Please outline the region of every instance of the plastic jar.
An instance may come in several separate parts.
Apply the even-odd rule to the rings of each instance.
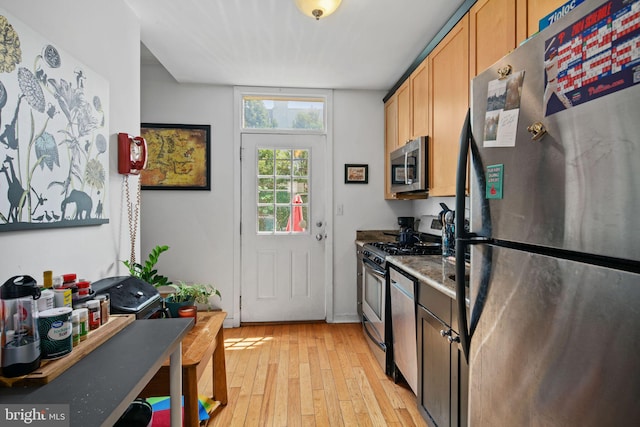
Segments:
[[[53,273],[51,270],[47,270],[43,272],[43,287],[47,289],[52,288],[53,286]]]
[[[100,301],[96,300],[87,300],[87,306],[89,321],[89,330],[91,331],[99,328],[100,324],[101,312],[100,305]]]
[[[73,310],[71,315],[72,327],[72,342],[74,348],[80,343],[80,334],[81,330],[80,315],[79,310]]]
[[[78,290],[78,298],[82,298],[87,296],[90,294],[91,290],[91,285],[89,281],[77,281],[76,286]]]
[[[79,330],[80,337],[80,341],[86,340],[89,330],[89,323],[88,308],[78,308],[71,313],[77,312],[79,317],[79,322],[80,332]]]

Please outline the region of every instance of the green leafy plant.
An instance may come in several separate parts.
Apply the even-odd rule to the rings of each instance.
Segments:
[[[220,291],[216,288],[209,284],[188,284],[180,280],[178,283],[169,285],[177,291],[170,297],[172,302],[180,303],[181,302],[193,301],[197,303],[207,304],[210,296],[215,295],[221,297]]]
[[[168,250],[169,246],[165,245],[161,246],[157,245],[151,252],[144,264],[136,263],[132,263],[128,260],[123,261],[124,264],[129,270],[130,275],[138,278],[156,287],[164,286],[168,286],[172,284],[166,276],[158,274],[158,270],[154,268],[158,261],[160,255]]]

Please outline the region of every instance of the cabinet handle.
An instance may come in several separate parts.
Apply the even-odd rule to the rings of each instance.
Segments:
[[[458,343],[460,342],[460,338],[457,336],[453,337],[449,335],[447,338],[450,343]]]
[[[452,330],[450,329],[448,330],[440,330],[440,333],[442,337],[449,337],[450,340],[451,336]]]

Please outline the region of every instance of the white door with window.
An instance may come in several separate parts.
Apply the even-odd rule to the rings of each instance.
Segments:
[[[241,137],[242,158],[241,277],[241,322],[293,321],[300,320],[320,320],[326,318],[325,291],[325,220],[324,181],[326,136],[321,135],[264,134],[244,133]]]

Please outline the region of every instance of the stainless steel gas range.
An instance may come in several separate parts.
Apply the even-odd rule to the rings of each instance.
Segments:
[[[402,255],[432,255],[441,254],[441,224],[438,218],[434,216],[422,216],[417,231],[410,230],[411,238],[407,238],[407,230],[402,230],[398,234],[397,241],[387,242],[375,242],[364,244],[362,254],[362,319],[363,329],[368,343],[380,365],[387,375],[395,376],[391,322],[391,306],[389,272],[386,260],[387,256]],[[410,293],[413,299],[413,288]]]

